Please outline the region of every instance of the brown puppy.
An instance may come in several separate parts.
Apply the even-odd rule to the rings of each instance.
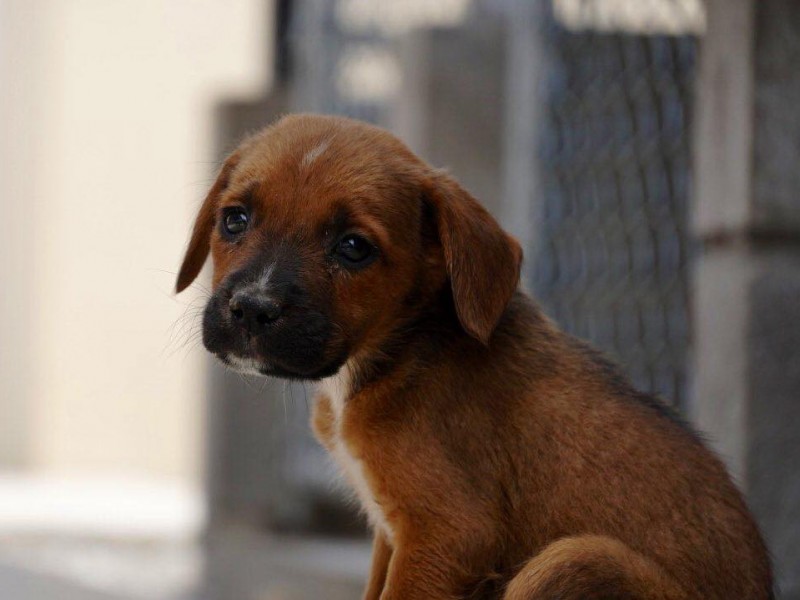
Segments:
[[[322,381],[313,419],[314,430],[349,478],[374,528],[374,558],[366,598],[386,600],[477,599],[765,599],[771,596],[771,566],[758,530],[720,461],[661,402],[637,391],[594,350],[558,330],[517,287],[522,250],[450,176],[430,168],[387,132],[349,119],[291,115],[245,141],[227,161],[201,209],[177,283],[178,292],[191,283],[212,250],[214,292],[204,316],[204,344],[223,361],[244,371]]]

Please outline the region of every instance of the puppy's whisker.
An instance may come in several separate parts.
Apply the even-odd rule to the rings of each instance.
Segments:
[[[199,298],[189,303],[185,308],[183,312],[167,329],[167,342],[161,352],[162,357],[171,347],[172,349],[167,356],[172,357],[178,350],[189,348],[187,353],[196,346],[195,342],[202,336],[199,317],[205,308],[199,303],[203,300]],[[192,346],[189,349],[190,342]]]
[[[197,281],[194,281],[186,287],[198,290],[206,294],[206,300],[211,296],[211,290],[206,286]],[[158,268],[148,268],[147,271],[168,274],[177,277],[178,273],[170,270]],[[174,297],[179,303],[179,300],[173,296]]]
[[[304,400],[307,414],[308,413],[310,412],[308,401],[307,389],[306,382],[302,380],[301,384],[303,389],[304,395]]]
[[[284,412],[284,424],[286,425],[288,422],[288,415],[286,403],[286,394],[287,388],[290,384],[288,380],[284,382],[282,397],[282,401]]]

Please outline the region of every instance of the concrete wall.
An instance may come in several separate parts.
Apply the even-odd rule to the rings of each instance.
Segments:
[[[3,90],[0,106],[0,275],[0,467],[60,475],[129,476],[197,482],[200,472],[204,358],[187,337],[193,317],[191,295],[172,297],[173,282],[193,216],[213,173],[213,106],[222,97],[255,95],[268,84],[267,40],[269,6],[260,0],[212,1],[0,0],[0,74]]]

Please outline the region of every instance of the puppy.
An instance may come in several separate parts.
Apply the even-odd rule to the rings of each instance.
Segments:
[[[213,294],[204,313],[204,346],[225,363],[244,372],[321,382],[312,425],[353,486],[374,530],[373,566],[364,598],[385,600],[486,599],[524,600],[545,599],[753,600],[771,598],[772,578],[768,555],[755,523],[721,463],[672,412],[651,396],[638,392],[599,353],[559,330],[518,287],[521,248],[454,179],[426,165],[386,131],[345,118],[302,115],[286,117],[245,141],[227,160],[199,212],[177,283],[178,293],[195,280],[210,250],[213,260]]]

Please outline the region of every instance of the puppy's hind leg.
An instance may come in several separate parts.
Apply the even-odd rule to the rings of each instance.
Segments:
[[[508,585],[502,600],[686,600],[690,598],[671,577],[652,561],[633,551],[621,542],[610,537],[588,535],[561,539],[549,545],[527,563]]]

